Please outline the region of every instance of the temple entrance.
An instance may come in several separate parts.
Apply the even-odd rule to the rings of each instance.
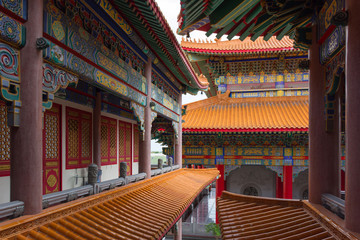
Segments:
[[[54,192],[61,191],[61,123],[61,105],[57,104],[53,104],[52,108],[45,111],[44,115],[43,132],[43,194],[48,194]]]

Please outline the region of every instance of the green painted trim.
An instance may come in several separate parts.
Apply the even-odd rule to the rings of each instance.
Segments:
[[[293,26],[293,24],[289,23],[288,24],[280,33],[276,38],[276,39],[280,41],[285,35]]]
[[[208,32],[207,31],[205,35],[208,37],[218,29],[215,28],[211,28]]]
[[[247,25],[243,22],[237,26],[228,36],[227,39],[230,40],[237,34],[241,31],[242,31],[242,29]]]
[[[217,33],[216,38],[219,39],[235,25],[235,23],[233,22],[231,22],[219,32]]]
[[[255,41],[258,37],[262,35],[270,25],[270,24],[268,25],[264,25],[263,28],[258,30],[251,38],[252,41]]]
[[[222,4],[224,0],[211,0],[211,2],[210,2],[208,7],[205,11],[204,14],[207,16],[209,16],[212,12],[216,10],[218,6]]]
[[[251,24],[247,29],[240,37],[241,42],[242,41],[245,40],[246,36],[247,38],[250,32],[253,28],[255,26],[255,22]]]
[[[220,8],[217,12],[210,15],[210,22],[212,25],[212,27],[221,28],[228,24],[240,15],[249,8],[256,4],[260,2],[260,0],[244,0],[240,3],[237,1],[226,1],[227,4],[223,6],[219,6]]]
[[[245,21],[247,22],[245,23],[250,23],[263,9],[264,8],[260,5],[254,10],[253,11],[248,17],[247,17]]]

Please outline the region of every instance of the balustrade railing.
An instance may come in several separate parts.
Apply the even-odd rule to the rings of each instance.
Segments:
[[[342,199],[333,195],[329,194],[322,194],[322,205],[327,209],[339,216],[340,218],[345,219],[345,201]]]
[[[108,190],[123,186],[132,183],[146,179],[146,172],[137,174],[110,180],[97,183],[93,185],[90,184],[70,189],[48,194],[44,195],[42,201],[43,209],[59,204],[72,201],[77,199],[99,193]],[[18,217],[23,215],[24,209],[24,202],[20,201],[14,201],[6,203],[0,204],[0,221]],[[155,176],[175,170],[179,169],[180,167],[178,164],[173,166],[169,166],[161,169],[152,170],[151,176]]]

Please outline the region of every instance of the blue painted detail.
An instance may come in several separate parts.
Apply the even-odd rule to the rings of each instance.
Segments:
[[[227,84],[220,84],[218,87],[218,91],[222,92],[220,93],[225,93],[227,89]]]
[[[169,77],[165,77],[167,76],[161,71],[160,70],[158,67],[153,64],[152,66],[154,70],[155,70],[157,74],[161,76],[162,78],[166,80],[166,82],[176,91],[174,92],[180,93],[180,90],[167,78]]]
[[[284,156],[283,163],[284,166],[292,166],[293,164],[293,160],[292,156]]]
[[[96,107],[95,106],[95,102],[94,99],[78,93],[72,91],[68,89],[65,90],[66,94],[66,100],[80,104],[88,106],[92,108]],[[77,90],[90,95],[95,96],[96,92],[95,94],[96,89],[87,83],[83,82],[84,81],[79,81],[76,87]]]
[[[279,60],[279,58],[255,58],[253,59],[248,59],[236,60],[226,61],[226,60],[223,62],[243,62],[258,61],[275,60]],[[300,56],[286,57],[283,59],[308,59],[308,55],[303,55],[305,56]],[[220,61],[209,60],[210,63],[216,63]]]
[[[86,0],[85,2],[91,7],[93,11],[94,11],[114,29],[123,39],[127,43],[135,50],[138,55],[142,57],[145,62],[147,59],[147,57],[145,53],[136,45],[135,44],[122,29],[110,18],[106,12],[97,5],[95,1],[91,0]]]

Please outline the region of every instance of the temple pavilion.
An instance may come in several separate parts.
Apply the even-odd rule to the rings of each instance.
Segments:
[[[293,47],[293,40],[286,37],[279,41],[274,36],[267,41],[261,36],[253,42],[249,37],[242,41],[238,39],[229,41],[216,40],[209,42],[203,42],[183,39],[181,46],[187,54],[196,72],[201,76],[208,79],[210,88],[206,93],[209,98],[198,102],[183,105],[183,164],[210,167],[218,167],[226,183],[224,187],[231,192],[251,194],[256,196],[294,198],[306,199],[308,194],[308,93],[309,71],[298,66],[301,62],[307,59],[307,52]],[[162,139],[172,139],[171,135],[161,134]],[[219,195],[223,187],[218,186]]]
[[[257,0],[227,1],[216,0],[200,2],[183,0],[178,20],[179,22],[178,34],[189,37],[194,30],[204,31],[207,37],[214,33],[218,39],[224,35],[230,40],[236,37],[243,41],[249,39],[254,42],[261,40],[271,43],[272,38],[282,41],[288,38],[294,40],[293,47],[308,52],[308,57],[301,61],[296,68],[309,69],[309,94],[308,107],[309,111],[308,140],[308,193],[309,203],[294,205],[291,200],[271,201],[265,198],[247,197],[225,193],[218,200],[218,211],[223,239],[264,239],[268,238],[283,239],[320,239],[353,238],[353,236],[343,236],[352,231],[360,234],[360,177],[358,173],[360,169],[359,153],[360,127],[358,67],[360,60],[360,48],[358,41],[360,34],[359,21],[360,2],[355,0],[325,0],[311,1],[281,0]],[[219,72],[225,81],[220,84],[227,84],[226,79],[239,79],[239,77],[231,73],[232,69],[221,68],[221,66],[231,65],[227,55],[218,60],[220,68],[215,68],[216,58],[207,59],[204,65],[198,64],[200,69],[208,79],[219,77],[207,76],[203,68],[211,68],[213,74]],[[341,234],[327,235],[321,229],[311,223],[303,223],[297,227],[293,221],[300,220],[284,214],[291,208],[282,209],[283,206],[292,208],[300,218],[308,218],[298,212],[305,210],[306,214],[326,225],[328,229],[341,229],[346,231]],[[239,99],[237,105],[249,110],[252,104],[253,111],[247,111],[246,119],[252,118],[256,122],[249,125],[254,129],[267,119],[260,119],[265,113],[255,111],[267,104]],[[342,156],[343,151],[345,159],[345,201],[340,200]],[[225,104],[209,109],[214,111],[223,109],[224,116],[234,109]],[[281,105],[286,109],[290,109],[292,104],[283,102],[279,104],[268,104],[282,112]],[[197,57],[200,51],[207,55],[211,50],[187,49]],[[307,103],[299,101],[295,106],[297,110],[291,112],[298,114],[301,107]],[[210,87],[214,88],[212,95],[218,90],[226,87],[219,85],[214,87],[210,81]],[[222,97],[212,97],[206,101],[220,102]],[[231,53],[234,49],[224,48],[216,52]],[[297,121],[291,121],[284,126],[297,127]],[[340,221],[336,216],[329,217],[332,213],[328,209],[345,219]],[[235,95],[249,94],[246,88]],[[196,113],[196,106],[190,104],[189,108]],[[201,129],[200,125],[194,124],[191,129]],[[292,151],[291,166],[296,162]],[[283,212],[278,218],[275,212]],[[285,221],[294,223],[289,227]],[[341,148],[345,142],[345,153]],[[208,120],[207,126],[215,121]],[[201,56],[193,61],[201,61]],[[239,62],[248,60],[238,58]],[[297,120],[302,119],[301,115],[296,117]],[[205,105],[197,109],[206,109]],[[282,115],[274,115],[276,119]],[[342,131],[345,135],[342,141]],[[273,122],[270,126],[276,127]],[[281,63],[281,55],[278,60]],[[231,122],[233,118],[227,118]],[[300,127],[306,128],[306,124]]]
[[[181,169],[181,101],[183,93],[195,93],[200,89],[207,89],[207,83],[199,79],[154,0],[144,1],[72,0],[16,0],[0,2],[0,193],[0,239],[159,239],[170,231],[176,239],[181,239],[181,216],[205,188],[214,181],[218,174],[216,169],[197,171]],[[173,165],[151,171],[151,129],[161,128],[165,124],[172,127],[168,130],[173,134],[175,149]],[[12,221],[5,221],[9,218],[16,218]]]
[[[1,173],[0,182],[2,203],[0,207],[0,239],[161,239],[171,232],[175,239],[181,239],[181,217],[208,185],[218,178],[218,189],[222,190],[225,164],[217,164],[218,168],[192,169],[182,167],[182,93],[195,93],[209,88],[211,95],[208,104],[220,104],[212,109],[234,109],[230,104],[260,111],[251,113],[253,123],[248,122],[251,129],[257,128],[264,132],[263,136],[271,136],[268,130],[278,124],[259,125],[266,122],[264,113],[272,113],[269,108],[277,108],[276,120],[289,112],[295,113],[306,112],[308,102],[309,120],[308,126],[301,116],[281,122],[274,136],[261,139],[258,134],[249,134],[248,142],[236,136],[236,142],[261,144],[269,142],[269,147],[281,143],[278,148],[285,148],[286,158],[271,153],[256,156],[275,156],[279,158],[254,160],[267,160],[287,164],[274,164],[283,168],[284,193],[288,193],[286,183],[293,175],[296,153],[286,150],[304,146],[296,136],[304,136],[308,127],[308,201],[248,196],[224,191],[217,201],[217,212],[223,239],[356,239],[360,233],[360,164],[359,160],[360,123],[358,67],[360,60],[360,26],[360,2],[356,0],[247,0],[235,1],[213,0],[204,1],[188,0],[181,1],[181,11],[179,15],[179,34],[186,35],[197,29],[220,36],[227,34],[229,40],[235,37],[243,41],[250,37],[251,41],[295,40],[289,54],[299,54],[300,63],[287,73],[309,78],[294,91],[285,84],[284,72],[277,72],[279,68],[271,67],[263,73],[251,75],[258,69],[241,70],[242,75],[236,74],[226,65],[239,66],[225,57],[210,59],[206,54],[200,58],[198,68],[181,48],[154,0],[4,0],[0,2],[1,86]],[[172,132],[174,163],[151,171],[150,156],[150,143],[152,136],[159,138]],[[275,87],[263,89],[255,83],[255,92],[273,95],[262,102],[253,98],[236,98],[251,91],[232,91],[230,81],[242,81],[245,77],[265,76],[271,79],[276,76]],[[203,164],[228,163],[227,155],[239,165],[244,160],[236,152],[229,154],[213,139],[215,151]],[[345,130],[345,201],[340,198],[341,136]],[[286,56],[280,54],[273,63],[288,67]],[[196,125],[188,126],[191,130],[212,128],[215,124],[207,123],[206,128]],[[284,100],[286,91],[293,95],[293,102]],[[255,195],[256,185],[249,189],[249,195]],[[221,140],[225,134],[216,133],[216,138]],[[196,112],[196,102],[188,110]],[[231,119],[216,115],[218,120]],[[282,132],[278,129],[296,130]]]

